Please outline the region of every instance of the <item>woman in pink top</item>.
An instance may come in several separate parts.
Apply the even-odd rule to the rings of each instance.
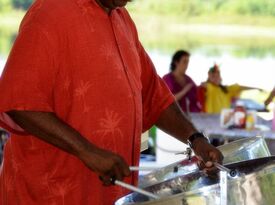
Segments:
[[[201,111],[201,107],[199,102],[197,98],[197,87],[193,80],[187,75],[186,74],[186,69],[187,71],[190,55],[187,51],[181,50],[179,50],[173,55],[170,67],[171,71],[170,73],[166,74],[163,78],[169,88],[175,96],[176,100],[178,101],[181,108],[184,112],[199,112]]]

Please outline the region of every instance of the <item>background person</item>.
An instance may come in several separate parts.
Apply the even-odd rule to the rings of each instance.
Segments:
[[[223,85],[222,83],[222,79],[219,67],[216,63],[214,66],[209,69],[208,74],[208,78],[206,82],[201,85],[205,90],[205,102],[204,109],[205,107],[205,112],[210,113],[218,114],[219,113],[225,108],[230,108],[232,104],[239,96],[242,91],[252,89],[258,89],[258,88],[243,86],[237,84],[229,85]]]
[[[178,50],[173,56],[171,61],[170,68],[171,72],[167,74],[163,77],[163,79],[166,83],[171,91],[173,93],[181,108],[184,112],[200,112],[201,108],[199,102],[197,98],[197,87],[193,80],[187,75],[186,76],[186,71],[188,67],[190,55],[187,51],[182,50]]]

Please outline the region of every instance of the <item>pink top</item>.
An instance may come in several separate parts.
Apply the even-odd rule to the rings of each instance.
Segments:
[[[185,85],[192,84],[192,88],[187,92],[185,96],[184,96],[179,100],[179,104],[181,108],[184,112],[201,112],[201,106],[198,100],[197,95],[198,95],[197,91],[197,87],[193,80],[187,75],[185,75]],[[183,86],[176,82],[174,75],[170,72],[163,77],[163,79],[166,83],[170,89],[173,94],[177,94],[179,92],[183,89]]]

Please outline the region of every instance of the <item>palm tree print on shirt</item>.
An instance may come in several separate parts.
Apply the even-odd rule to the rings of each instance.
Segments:
[[[92,84],[91,82],[86,82],[80,81],[80,83],[79,87],[76,89],[75,94],[77,98],[78,96],[83,103],[83,113],[88,113],[90,109],[91,108],[87,105],[85,96],[86,96],[88,91]]]
[[[53,186],[51,187],[54,192],[56,196],[61,197],[62,201],[62,205],[63,205],[67,204],[65,202],[65,196],[71,193],[73,193],[73,190],[77,189],[78,187],[79,186],[70,179],[65,179],[63,180],[58,182]]]
[[[115,146],[116,144],[115,142],[117,138],[122,138],[123,136],[122,130],[121,130],[120,126],[122,118],[119,114],[114,111],[105,109],[105,116],[99,120],[99,125],[100,129],[95,133],[99,134],[100,139],[101,137],[102,144],[106,147],[104,148],[109,148]],[[115,150],[114,151],[118,150],[116,149],[118,148],[114,147]]]

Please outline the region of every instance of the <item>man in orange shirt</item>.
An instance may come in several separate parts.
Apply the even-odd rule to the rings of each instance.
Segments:
[[[205,162],[207,170],[213,171],[213,161],[222,162],[222,154],[208,142],[184,116],[178,107],[173,96],[157,74],[151,61],[139,41],[135,26],[125,8],[128,0],[36,0],[22,21],[19,32],[0,80],[0,89],[3,99],[0,103],[0,124],[12,133],[5,146],[3,163],[0,178],[0,205],[19,205],[94,204],[108,205],[127,193],[125,189],[115,186],[109,186],[111,177],[132,184],[137,184],[137,175],[130,173],[129,166],[137,166],[139,162],[140,138],[142,132],[147,130],[154,124],[185,143],[189,140],[196,154]],[[97,178],[101,176],[103,183]]]

